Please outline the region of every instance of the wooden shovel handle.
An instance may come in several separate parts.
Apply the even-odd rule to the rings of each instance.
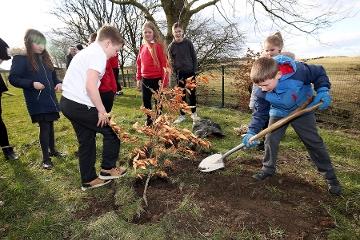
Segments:
[[[253,141],[261,138],[267,134],[282,126],[289,122],[295,118],[305,113],[313,111],[319,107],[322,103],[323,102],[320,102],[317,104],[311,107],[307,108],[306,107],[312,100],[312,98],[309,98],[306,102],[294,111],[289,115],[287,117],[283,118],[269,126],[265,129],[260,132],[249,139],[249,143]]]

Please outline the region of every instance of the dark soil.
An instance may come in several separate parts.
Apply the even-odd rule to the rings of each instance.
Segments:
[[[185,228],[198,234],[211,237],[215,230],[221,228],[236,233],[244,229],[261,234],[268,239],[326,239],[326,232],[330,229],[335,227],[335,223],[326,211],[322,204],[331,202],[331,197],[327,192],[325,188],[317,187],[310,182],[296,176],[296,171],[290,171],[286,174],[278,174],[262,182],[257,182],[250,177],[261,167],[261,161],[253,159],[249,160],[237,159],[226,163],[226,169],[206,174],[198,172],[197,167],[200,161],[183,160],[176,162],[170,173],[171,179],[176,179],[175,184],[168,180],[156,179],[150,182],[147,195],[149,206],[145,208],[145,212],[134,222],[141,224],[158,222],[165,216],[172,216],[178,224],[177,228]],[[178,208],[183,199],[190,196],[192,206],[196,206],[199,211],[198,216],[192,214],[180,214]],[[134,187],[141,198],[143,193],[144,183],[139,181]],[[236,169],[240,164],[243,170],[237,173],[228,171],[228,169]],[[279,165],[285,162],[287,165],[287,159],[279,159]]]

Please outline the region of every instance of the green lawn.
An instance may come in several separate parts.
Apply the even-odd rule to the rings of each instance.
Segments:
[[[41,155],[38,140],[38,128],[29,118],[21,91],[10,87],[10,92],[16,96],[2,95],[3,117],[8,129],[10,141],[20,155],[20,160],[15,162],[7,161],[0,155],[0,237],[7,239],[205,239],[263,239],[265,235],[273,239],[284,235],[280,230],[277,236],[273,227],[266,233],[245,227],[234,231],[230,234],[229,229],[217,228],[213,235],[206,236],[177,230],[173,215],[165,215],[158,221],[146,224],[137,224],[130,220],[142,211],[141,198],[137,197],[132,186],[135,176],[132,169],[125,179],[116,183],[110,188],[102,188],[84,192],[80,191],[80,179],[77,159],[74,154],[77,149],[77,144],[73,130],[69,122],[63,116],[55,125],[56,144],[59,150],[69,153],[66,159],[54,159],[55,168],[50,171],[40,169]],[[327,145],[341,181],[344,187],[344,196],[337,198],[333,198],[323,206],[336,222],[336,228],[326,233],[329,239],[360,239],[360,136],[349,131],[320,129],[321,133]],[[223,152],[239,144],[241,138],[235,135],[233,128],[248,122],[250,115],[235,110],[212,108],[199,106],[200,117],[209,117],[222,126],[227,137],[220,139],[212,139],[213,152]],[[137,121],[144,123],[144,117],[139,109],[141,101],[139,92],[132,89],[125,89],[125,95],[117,98],[114,108],[117,123],[131,134],[136,134],[131,126]],[[290,130],[282,143],[281,154],[289,154],[294,152],[305,155],[304,147],[299,142],[294,132]],[[195,219],[206,220],[197,215],[200,210],[195,203],[191,205],[191,195],[183,201],[175,213],[181,215],[184,211]],[[120,164],[128,164],[133,149],[141,144],[141,140],[134,143],[123,143],[121,149]],[[311,184],[323,186],[323,183],[311,164],[299,166],[307,173],[307,178],[316,180]],[[238,167],[228,169],[220,174],[237,176],[241,163],[233,163]],[[241,151],[229,158],[230,162],[237,158],[250,158],[251,152]],[[101,137],[98,136],[98,157],[101,158]],[[281,171],[285,172],[297,166],[283,166]],[[186,121],[181,127],[191,128],[191,121]],[[282,193],[272,187],[271,191],[275,194]]]

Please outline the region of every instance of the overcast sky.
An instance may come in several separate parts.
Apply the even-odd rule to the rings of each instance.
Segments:
[[[247,2],[238,0],[223,0],[225,8],[227,3],[236,3],[236,8],[228,11],[228,16],[238,19],[242,24],[239,25],[240,30],[246,34],[246,46],[258,51],[261,49],[261,43],[265,37],[277,30],[281,31],[285,40],[285,47],[284,49],[295,53],[297,57],[336,56],[360,56],[360,0],[345,0],[337,1],[339,5],[334,5],[336,8],[347,9],[351,8],[350,17],[342,20],[336,23],[331,27],[323,30],[315,38],[305,34],[300,34],[299,32],[295,35],[287,33],[273,26],[269,26],[270,20],[259,15],[260,23],[255,31],[250,9],[239,5]],[[2,0],[1,6],[0,23],[0,37],[6,41],[12,47],[21,46],[26,29],[30,28],[34,28],[46,33],[53,27],[61,25],[55,17],[49,14],[54,5],[52,0],[34,0],[30,1],[10,0]],[[336,2],[336,0],[311,0],[312,2],[316,1],[321,3],[321,6],[325,6],[331,2]],[[208,9],[202,14],[216,14],[216,10]],[[0,66],[3,67],[10,64],[5,63]],[[305,2],[310,0],[300,0],[300,2]]]

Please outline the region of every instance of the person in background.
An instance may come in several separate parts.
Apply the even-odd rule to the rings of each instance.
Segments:
[[[54,123],[59,117],[60,108],[54,91],[61,91],[62,84],[58,79],[52,62],[49,54],[46,48],[46,38],[42,33],[34,29],[27,30],[24,38],[25,50],[13,51],[14,56],[10,71],[9,78],[10,83],[15,87],[22,88],[26,102],[27,108],[33,123],[38,123],[40,130],[39,139],[43,157],[41,166],[45,169],[50,169],[54,166],[50,157],[62,157],[65,155],[57,151],[55,147],[54,127]]]
[[[315,89],[316,95],[308,107],[321,103],[319,107],[320,111],[326,109],[331,105],[331,97],[329,93],[330,87],[330,81],[323,67],[319,65],[312,65],[294,61],[291,57],[280,55],[273,58],[262,57],[255,61],[252,67],[250,75],[251,80],[260,88],[255,93],[256,98],[255,103],[255,110],[248,128],[248,132],[244,136],[242,142],[247,147],[253,147],[257,145],[259,141],[250,141],[251,137],[259,133],[266,123],[272,124],[287,116],[292,112],[305,103],[313,94]],[[329,192],[334,195],[341,195],[342,189],[340,184],[337,178],[326,147],[316,128],[316,120],[314,111],[301,115],[283,126],[266,135],[265,142],[265,152],[262,164],[262,169],[257,173],[252,176],[255,180],[262,181],[274,175],[276,171],[276,165],[279,146],[281,140],[284,135],[289,124],[293,127],[295,131],[305,146],[309,154],[312,161],[316,166],[318,170],[325,178],[327,182]]]
[[[2,114],[2,108],[1,103],[2,93],[8,91],[8,89],[3,79],[1,73],[0,75],[0,146],[3,152],[6,159],[12,160],[16,160],[18,159],[18,155],[14,152],[14,150],[12,146],[10,146],[8,136],[7,129],[4,122],[3,123]],[[0,37],[0,63],[1,65],[2,61],[8,60],[11,58],[8,54],[8,49],[9,47],[5,41],[3,41]]]
[[[169,78],[168,74],[166,70],[168,67],[168,63],[165,44],[158,31],[156,27],[152,22],[149,21],[144,24],[142,29],[143,39],[144,39],[139,51],[136,62],[137,70],[136,76],[138,89],[141,89],[142,93],[143,106],[147,109],[152,109],[152,97],[153,91],[158,91],[162,87],[164,88],[168,86],[169,82]],[[152,119],[148,114],[146,121],[146,125],[148,126],[152,125]]]
[[[195,76],[197,69],[197,59],[193,44],[190,40],[184,37],[184,31],[180,23],[176,22],[172,27],[172,33],[174,38],[168,47],[169,58],[173,69],[176,75],[177,86],[183,89],[183,101],[186,101],[186,79],[192,76],[192,81],[195,81]],[[192,112],[191,117],[194,121],[201,119],[197,116],[196,107],[196,88],[192,88],[194,89],[189,89],[189,100],[190,100],[189,104],[192,108],[191,109]],[[174,123],[179,123],[185,120],[185,112],[180,109],[180,116],[176,119]]]
[[[70,48],[69,46],[68,53],[66,56],[66,68],[68,68],[73,57],[75,56],[76,52],[76,48],[72,46]]]
[[[82,44],[78,44],[75,46],[75,50],[77,54],[78,53],[85,48],[83,46]]]
[[[102,186],[110,183],[112,179],[118,178],[125,174],[127,168],[115,167],[119,156],[120,146],[120,141],[109,125],[109,115],[102,101],[98,87],[105,72],[107,59],[114,57],[123,45],[124,41],[117,28],[107,25],[103,25],[99,30],[95,41],[82,51],[75,55],[65,75],[63,82],[63,93],[60,103],[61,109],[65,117],[69,119],[75,131],[79,145],[78,151],[81,179],[82,185],[80,189],[85,190]],[[95,166],[96,158],[96,133],[101,133],[103,136],[103,145],[101,169],[98,177]]]

